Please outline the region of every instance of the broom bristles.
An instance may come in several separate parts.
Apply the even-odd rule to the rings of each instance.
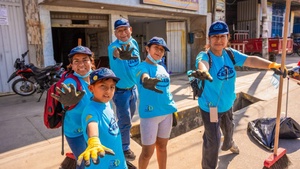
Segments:
[[[286,169],[291,163],[286,154],[286,150],[282,148],[278,148],[277,155],[273,154],[269,156],[269,158],[264,161],[264,168],[262,169]]]
[[[62,163],[61,162],[60,169],[76,169],[76,160],[73,154],[74,153],[66,153],[66,156]]]

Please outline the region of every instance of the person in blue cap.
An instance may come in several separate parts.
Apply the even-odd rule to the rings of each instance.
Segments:
[[[70,63],[67,68],[69,72],[76,76],[79,80],[81,84],[82,89],[85,93],[81,99],[76,105],[73,109],[67,111],[65,115],[64,122],[64,133],[69,146],[73,153],[76,158],[86,149],[86,143],[83,136],[83,131],[81,121],[81,117],[83,110],[85,106],[89,101],[92,94],[88,89],[88,87],[90,80],[89,76],[93,69],[95,68],[94,63],[93,54],[90,49],[84,46],[77,46],[72,49],[68,55],[68,58]],[[75,80],[71,78],[67,78],[63,83],[67,86],[73,85],[77,89],[77,84]],[[83,169],[85,165],[81,165],[76,167],[76,169]]]
[[[208,36],[209,43],[207,46],[207,51],[202,51],[197,55],[195,64],[196,70],[189,75],[204,81],[204,86],[199,86],[204,90],[198,99],[201,115],[204,125],[202,160],[202,169],[213,169],[217,168],[219,148],[221,144],[221,136],[220,127],[224,137],[223,138],[223,143],[220,150],[226,151],[229,150],[233,153],[239,154],[239,149],[233,138],[234,125],[233,118],[233,112],[232,108],[236,97],[235,89],[236,73],[234,66],[244,66],[262,69],[271,69],[280,74],[286,74],[286,68],[283,73],[279,70],[281,65],[256,56],[249,56],[231,48],[227,48],[230,37],[228,26],[224,21],[216,21],[210,26]],[[233,58],[231,59],[227,51],[231,52]]]
[[[132,28],[129,23],[127,19],[122,18],[115,21],[114,26],[114,33],[117,39],[108,46],[109,65],[118,78],[119,76],[121,80],[117,83],[116,88],[115,94],[113,98],[116,108],[116,112],[118,119],[118,124],[121,132],[123,148],[124,153],[125,157],[128,161],[133,161],[136,157],[134,153],[130,148],[130,130],[132,125],[131,120],[136,111],[137,107],[137,99],[138,95],[134,74],[136,67],[140,64],[140,59],[139,48],[137,43],[131,36],[132,32]]]
[[[166,169],[167,161],[167,145],[170,135],[172,127],[172,122],[173,118],[172,114],[177,112],[177,108],[170,92],[170,75],[163,66],[158,64],[161,60],[165,52],[170,52],[163,38],[157,37],[153,37],[148,43],[146,47],[148,54],[145,60],[138,66],[136,74],[138,90],[139,92],[139,99],[140,131],[141,135],[142,151],[139,158],[138,165],[138,169],[146,169],[156,147],[157,158],[159,169]]]
[[[113,71],[107,68],[100,68],[90,73],[90,84],[88,87],[91,93],[92,93],[92,97],[88,103],[83,111],[81,120],[83,128],[83,134],[88,146],[84,152],[79,156],[77,161],[80,166],[83,160],[88,169],[101,168],[127,169],[126,161],[123,152],[122,147],[121,136],[119,128],[117,124],[117,120],[115,116],[111,106],[110,101],[113,98],[116,87],[116,83],[120,80],[113,72]],[[106,146],[110,148],[104,147]]]

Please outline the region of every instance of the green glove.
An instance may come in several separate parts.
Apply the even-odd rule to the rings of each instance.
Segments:
[[[209,72],[205,70],[206,71],[201,70],[198,70],[194,71],[188,76],[192,76],[201,80],[209,80],[210,82],[214,80],[213,79],[209,73]]]
[[[72,84],[70,84],[70,88],[68,87],[63,83],[61,85],[64,91],[63,92],[60,88],[56,87],[56,91],[60,94],[58,95],[53,94],[55,93],[51,93],[51,96],[62,104],[66,107],[67,106],[71,106],[76,104],[81,100],[85,93],[84,91],[76,91],[75,86]]]
[[[110,149],[102,145],[101,145],[100,141],[98,137],[90,137],[88,140],[88,146],[85,151],[81,154],[79,156],[77,161],[77,165],[80,166],[83,159],[85,162],[85,166],[89,166],[90,164],[90,159],[91,157],[94,164],[99,164],[100,160],[99,160],[98,156],[103,157],[107,154],[111,155],[115,155],[115,153]]]
[[[155,92],[159,93],[163,93],[164,92],[156,88],[157,83],[160,82],[161,82],[161,80],[156,78],[152,78],[146,77],[143,79],[143,83],[142,83],[144,88],[155,91]]]
[[[286,66],[284,66],[284,70],[282,73],[281,68],[281,64],[275,63],[277,62],[273,62],[269,64],[268,68],[273,70],[275,74],[280,75],[282,75],[284,79],[287,75],[288,70],[287,70]]]
[[[139,59],[138,58],[137,56],[132,56],[132,51],[135,49],[133,48],[129,50],[130,45],[128,44],[127,43],[126,48],[125,50],[123,45],[122,44],[121,48],[117,48],[118,52],[119,50],[119,55],[120,59],[125,60]]]

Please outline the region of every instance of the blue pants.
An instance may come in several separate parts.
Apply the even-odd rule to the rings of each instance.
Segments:
[[[202,156],[202,168],[205,169],[214,169],[217,167],[218,159],[218,155],[220,144],[220,140],[221,136],[220,129],[221,128],[224,138],[223,147],[222,145],[222,150],[228,150],[231,148],[233,141],[232,137],[233,137],[234,126],[232,109],[228,110],[227,112],[221,113],[218,114],[218,122],[216,123],[211,123],[210,120],[210,114],[200,109],[201,110],[201,114],[204,125],[203,143]]]
[[[129,150],[130,142],[130,130],[132,125],[131,124],[131,120],[136,111],[137,107],[137,99],[138,95],[136,86],[133,87],[133,88],[129,90],[123,89],[117,89],[115,92],[113,99],[114,102],[116,107],[116,112],[118,120],[118,124],[121,134],[123,151]]]
[[[83,152],[84,152],[87,147],[87,145],[83,135],[80,136],[72,138],[66,136],[66,139],[70,148],[76,159],[77,161],[78,156]],[[80,166],[76,166],[76,169],[83,169],[85,168],[84,163],[83,161],[82,164]]]

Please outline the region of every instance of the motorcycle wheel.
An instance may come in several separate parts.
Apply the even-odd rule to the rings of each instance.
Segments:
[[[31,81],[26,79],[20,78],[22,79],[19,79],[15,80],[12,84],[12,90],[17,94],[23,96],[29,96],[36,92],[36,88],[34,84],[35,83]]]

